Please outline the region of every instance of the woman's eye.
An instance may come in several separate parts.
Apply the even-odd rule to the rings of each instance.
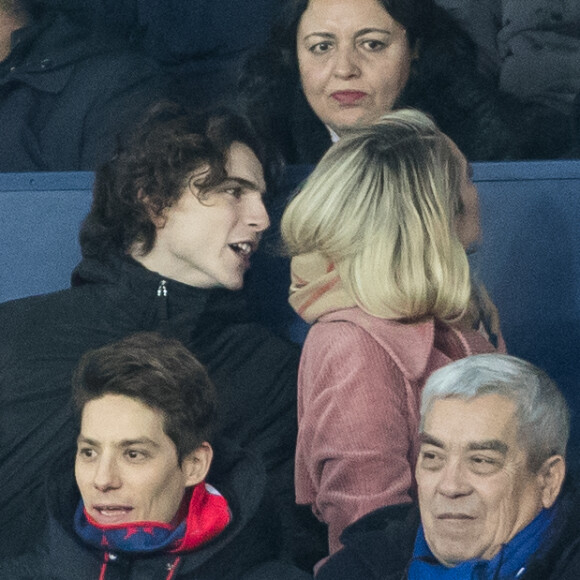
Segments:
[[[374,52],[380,51],[386,47],[385,43],[381,41],[369,39],[362,42],[362,45],[368,50]]]
[[[321,42],[314,45],[309,48],[310,52],[314,53],[315,54],[321,54],[326,52],[330,49],[331,45],[329,42]]]

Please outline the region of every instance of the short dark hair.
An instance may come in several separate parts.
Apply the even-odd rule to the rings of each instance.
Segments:
[[[86,352],[81,359],[73,375],[72,401],[79,425],[84,407],[88,402],[102,397],[107,394],[123,395],[137,400],[162,414],[164,431],[175,444],[179,461],[206,441],[210,441],[214,431],[217,415],[217,397],[215,389],[204,367],[186,347],[176,339],[165,337],[155,332],[139,332],[113,343]]]
[[[193,173],[203,167],[209,167],[207,175],[195,181],[195,185],[201,192],[216,186],[226,178],[225,166],[229,149],[235,141],[250,147],[264,167],[264,154],[262,145],[246,119],[226,109],[194,114],[183,106],[165,100],[152,106],[141,121],[120,139],[115,155],[96,170],[91,209],[81,228],[80,241],[84,257],[100,256],[113,249],[125,254],[137,243],[141,252],[146,255],[153,248],[156,237],[156,228],[153,220],[179,200]]]

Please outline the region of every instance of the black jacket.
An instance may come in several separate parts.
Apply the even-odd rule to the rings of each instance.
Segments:
[[[13,33],[12,53],[0,65],[0,125],[2,132],[0,143],[0,172],[93,170],[114,152],[117,134],[135,120],[151,102],[163,96],[166,82],[158,66],[118,40],[102,37],[68,19],[65,14],[47,13],[37,23]]]
[[[571,145],[571,120],[549,108],[531,104],[526,105],[511,95],[500,92],[495,84],[477,71],[477,50],[470,38],[442,8],[434,7],[428,34],[421,42],[419,58],[412,63],[410,78],[395,106],[417,108],[431,115],[442,131],[451,137],[470,161],[478,161],[535,158],[551,158],[563,155]],[[302,91],[296,70],[289,65],[284,49],[280,49],[275,30],[269,43],[253,52],[245,62],[240,82],[241,102],[263,136],[288,164],[316,164],[331,144],[329,132],[309,106]]]
[[[407,571],[412,555],[417,531],[420,523],[419,510],[413,503],[382,508],[368,514],[346,528],[341,537],[344,548],[329,559],[316,576],[316,580],[403,580],[407,578]],[[558,511],[552,525],[552,533],[544,542],[534,556],[525,572],[518,580],[577,580],[580,576],[580,495],[569,479],[560,497]]]
[[[244,300],[239,292],[200,289],[162,278],[130,259],[111,254],[102,261],[85,259],[73,274],[73,288],[55,293],[0,304],[0,445],[0,522],[12,522],[10,534],[4,534],[0,543],[0,557],[28,550],[42,526],[42,502],[41,483],[43,475],[58,457],[68,452],[76,440],[75,427],[69,407],[71,373],[83,353],[141,330],[156,330],[178,338],[206,365],[220,397],[221,419],[220,432],[261,456],[272,479],[271,486],[284,505],[293,505],[292,467],[296,433],[296,375],[299,357],[299,348],[278,338],[261,326],[247,319]]]
[[[270,578],[274,580],[303,580],[311,577],[291,566],[270,562],[264,567],[260,566],[276,556],[275,532],[272,528],[273,523],[263,505],[267,482],[261,460],[222,440],[215,448],[215,457],[208,479],[227,499],[232,515],[231,522],[218,537],[194,551],[182,554],[172,577],[176,580],[254,580]],[[0,563],[0,578],[22,579],[97,580],[104,557],[104,552],[86,545],[77,535],[73,526],[74,513],[80,498],[74,479],[72,467],[68,458],[59,462],[49,478],[46,489],[49,518],[49,528],[32,552]],[[117,552],[107,565],[105,580],[135,580],[154,579],[165,580],[170,566],[176,561],[176,555],[163,554],[137,555]]]

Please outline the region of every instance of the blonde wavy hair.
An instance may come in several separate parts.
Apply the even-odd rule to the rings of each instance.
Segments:
[[[451,142],[425,114],[415,110],[405,109],[386,114],[374,125],[355,129],[331,147],[285,210],[281,225],[282,237],[288,253],[292,256],[318,251],[333,262],[347,292],[362,309],[381,318],[416,320],[430,316],[449,321],[458,320],[467,309],[471,290],[469,268],[465,250],[456,235],[455,219],[463,210],[460,194],[461,164]]]

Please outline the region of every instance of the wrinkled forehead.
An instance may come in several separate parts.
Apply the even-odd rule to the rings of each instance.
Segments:
[[[457,397],[449,397],[435,400],[426,414],[423,427],[423,432],[443,443],[447,447],[461,448],[468,447],[475,442],[488,441],[498,441],[510,448],[521,446],[518,440],[518,428],[519,424],[516,414],[516,405],[514,401],[502,395],[494,394],[487,394],[469,399],[464,399]]]

